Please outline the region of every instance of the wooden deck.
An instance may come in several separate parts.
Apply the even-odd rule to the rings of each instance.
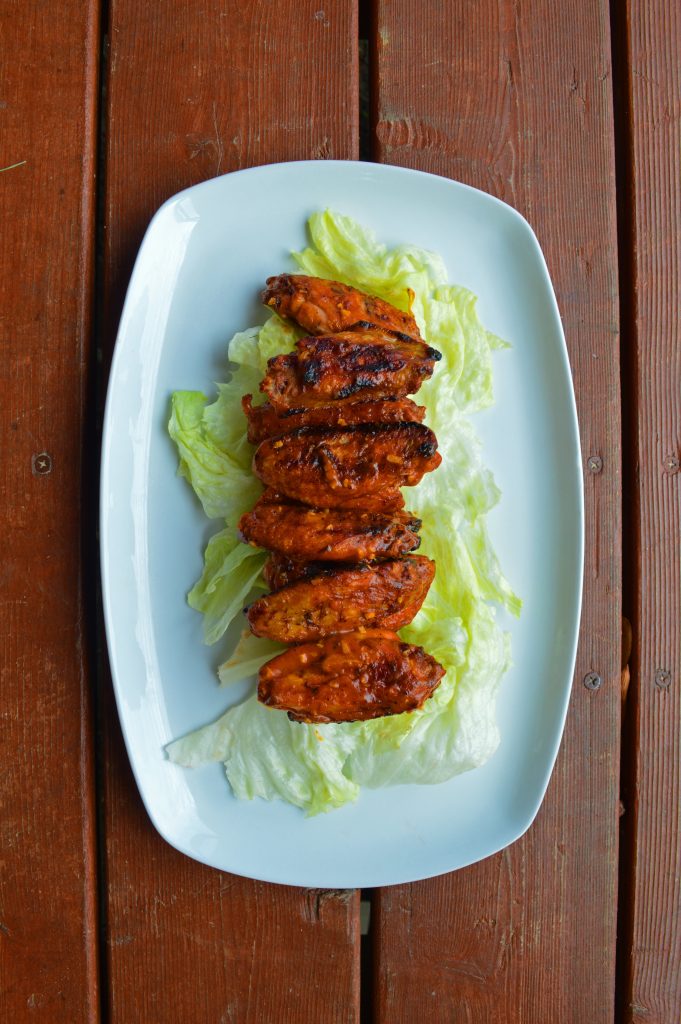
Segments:
[[[470,1024],[676,1024],[681,1017],[681,472],[681,7],[676,0],[553,3],[548,0],[370,0],[277,0],[180,2],[10,0],[2,15],[3,77],[0,92],[0,191],[4,223],[0,251],[0,492],[5,524],[2,539],[0,894],[0,1018],[15,1022],[143,1024]],[[363,893],[372,910],[369,933],[360,935],[360,892],[283,888],[225,875],[185,858],[161,841],[144,813],[123,748],[98,622],[96,535],[98,430],[108,365],[128,276],[145,227],[160,202],[184,187],[235,169],[283,160],[358,157],[426,170],[475,185],[512,204],[531,221],[546,255],[567,334],[580,418],[586,497],[587,550],[581,639],[567,730],[546,800],[532,829],[508,850],[472,867],[438,879]]]

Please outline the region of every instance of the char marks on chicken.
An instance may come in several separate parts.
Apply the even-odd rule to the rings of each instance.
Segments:
[[[295,500],[314,506],[329,508],[341,508],[351,499],[369,500],[372,496],[380,499],[384,490],[390,494],[405,486],[416,486],[425,474],[437,468],[441,461],[434,433],[425,425],[417,423],[395,424],[364,424],[349,428],[300,428],[288,434],[262,441],[253,458],[253,471],[265,484]]]
[[[273,551],[269,556],[263,568],[263,578],[271,593],[299,580],[309,579],[330,567],[328,562],[316,561],[307,562],[290,559]],[[354,563],[334,563],[339,567],[346,567]]]
[[[280,435],[304,426],[343,427],[366,423],[423,422],[426,409],[405,397],[392,397],[380,400],[341,400],[301,409],[288,409],[279,414],[268,401],[258,406],[253,405],[251,395],[246,395],[242,400],[242,406],[248,421],[248,441],[255,446],[267,438]]]
[[[438,353],[413,339],[399,340],[384,331],[367,331],[306,338],[299,341],[294,352],[268,360],[268,369],[260,387],[277,413],[282,414],[288,410],[313,407],[351,398],[355,400],[387,400],[414,394],[431,375]]]

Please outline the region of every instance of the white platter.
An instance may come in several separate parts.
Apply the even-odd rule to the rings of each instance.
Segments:
[[[101,551],[105,621],[116,697],[129,757],[146,808],[159,833],[181,852],[225,871],[274,882],[317,887],[368,887],[400,883],[448,872],[484,858],[513,842],[529,827],[542,801],[561,739],[572,679],[580,610],[583,551],[582,471],[573,388],[559,313],[542,253],[530,226],[515,210],[486,194],[446,179],[394,167],[352,162],[305,162],[266,166],[223,176],[184,191],[164,204],[152,220],[137,258],[121,319],[106,403],[101,484]],[[512,343],[513,351],[495,356],[496,406],[473,418],[503,497],[489,525],[504,569],[525,605],[519,622],[499,612],[501,624],[513,634],[514,666],[503,681],[498,706],[501,745],[487,765],[442,784],[364,791],[357,803],[312,819],[284,804],[234,799],[220,764],[190,771],[168,762],[164,744],[215,718],[248,691],[248,682],[228,691],[217,687],[215,670],[224,651],[202,645],[201,617],[186,605],[185,594],[201,571],[203,543],[219,526],[208,522],[186,483],[176,477],[176,454],[166,432],[171,391],[178,388],[212,392],[214,380],[225,379],[226,342],[235,331],[265,319],[257,297],[266,277],[290,267],[289,252],[304,245],[307,216],[328,206],[368,224],[388,245],[409,242],[442,254],[451,280],[475,291],[483,324]]]

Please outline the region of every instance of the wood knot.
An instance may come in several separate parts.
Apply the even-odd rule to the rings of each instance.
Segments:
[[[376,129],[376,134],[379,142],[386,147],[399,148],[410,145],[413,135],[408,121],[404,119],[385,119],[378,122]]]
[[[328,137],[324,137],[321,142],[314,147],[312,151],[312,157],[315,159],[327,160],[332,159],[333,155],[330,141]]]

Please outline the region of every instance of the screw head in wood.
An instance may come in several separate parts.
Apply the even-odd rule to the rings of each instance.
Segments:
[[[590,690],[594,691],[600,688],[602,681],[600,676],[596,673],[592,671],[585,676],[583,682],[585,687]]]
[[[603,467],[603,463],[602,458],[598,455],[590,455],[587,460],[587,465],[590,472],[594,474],[597,474],[601,472]]]
[[[671,682],[671,673],[667,670],[657,669],[654,677],[655,685],[661,689],[669,689]]]
[[[679,472],[680,464],[679,457],[673,453],[669,453],[664,460],[664,469],[669,475],[673,475]]]
[[[31,462],[32,471],[34,475],[46,475],[50,473],[52,469],[52,460],[50,455],[46,452],[41,452],[32,455]]]

